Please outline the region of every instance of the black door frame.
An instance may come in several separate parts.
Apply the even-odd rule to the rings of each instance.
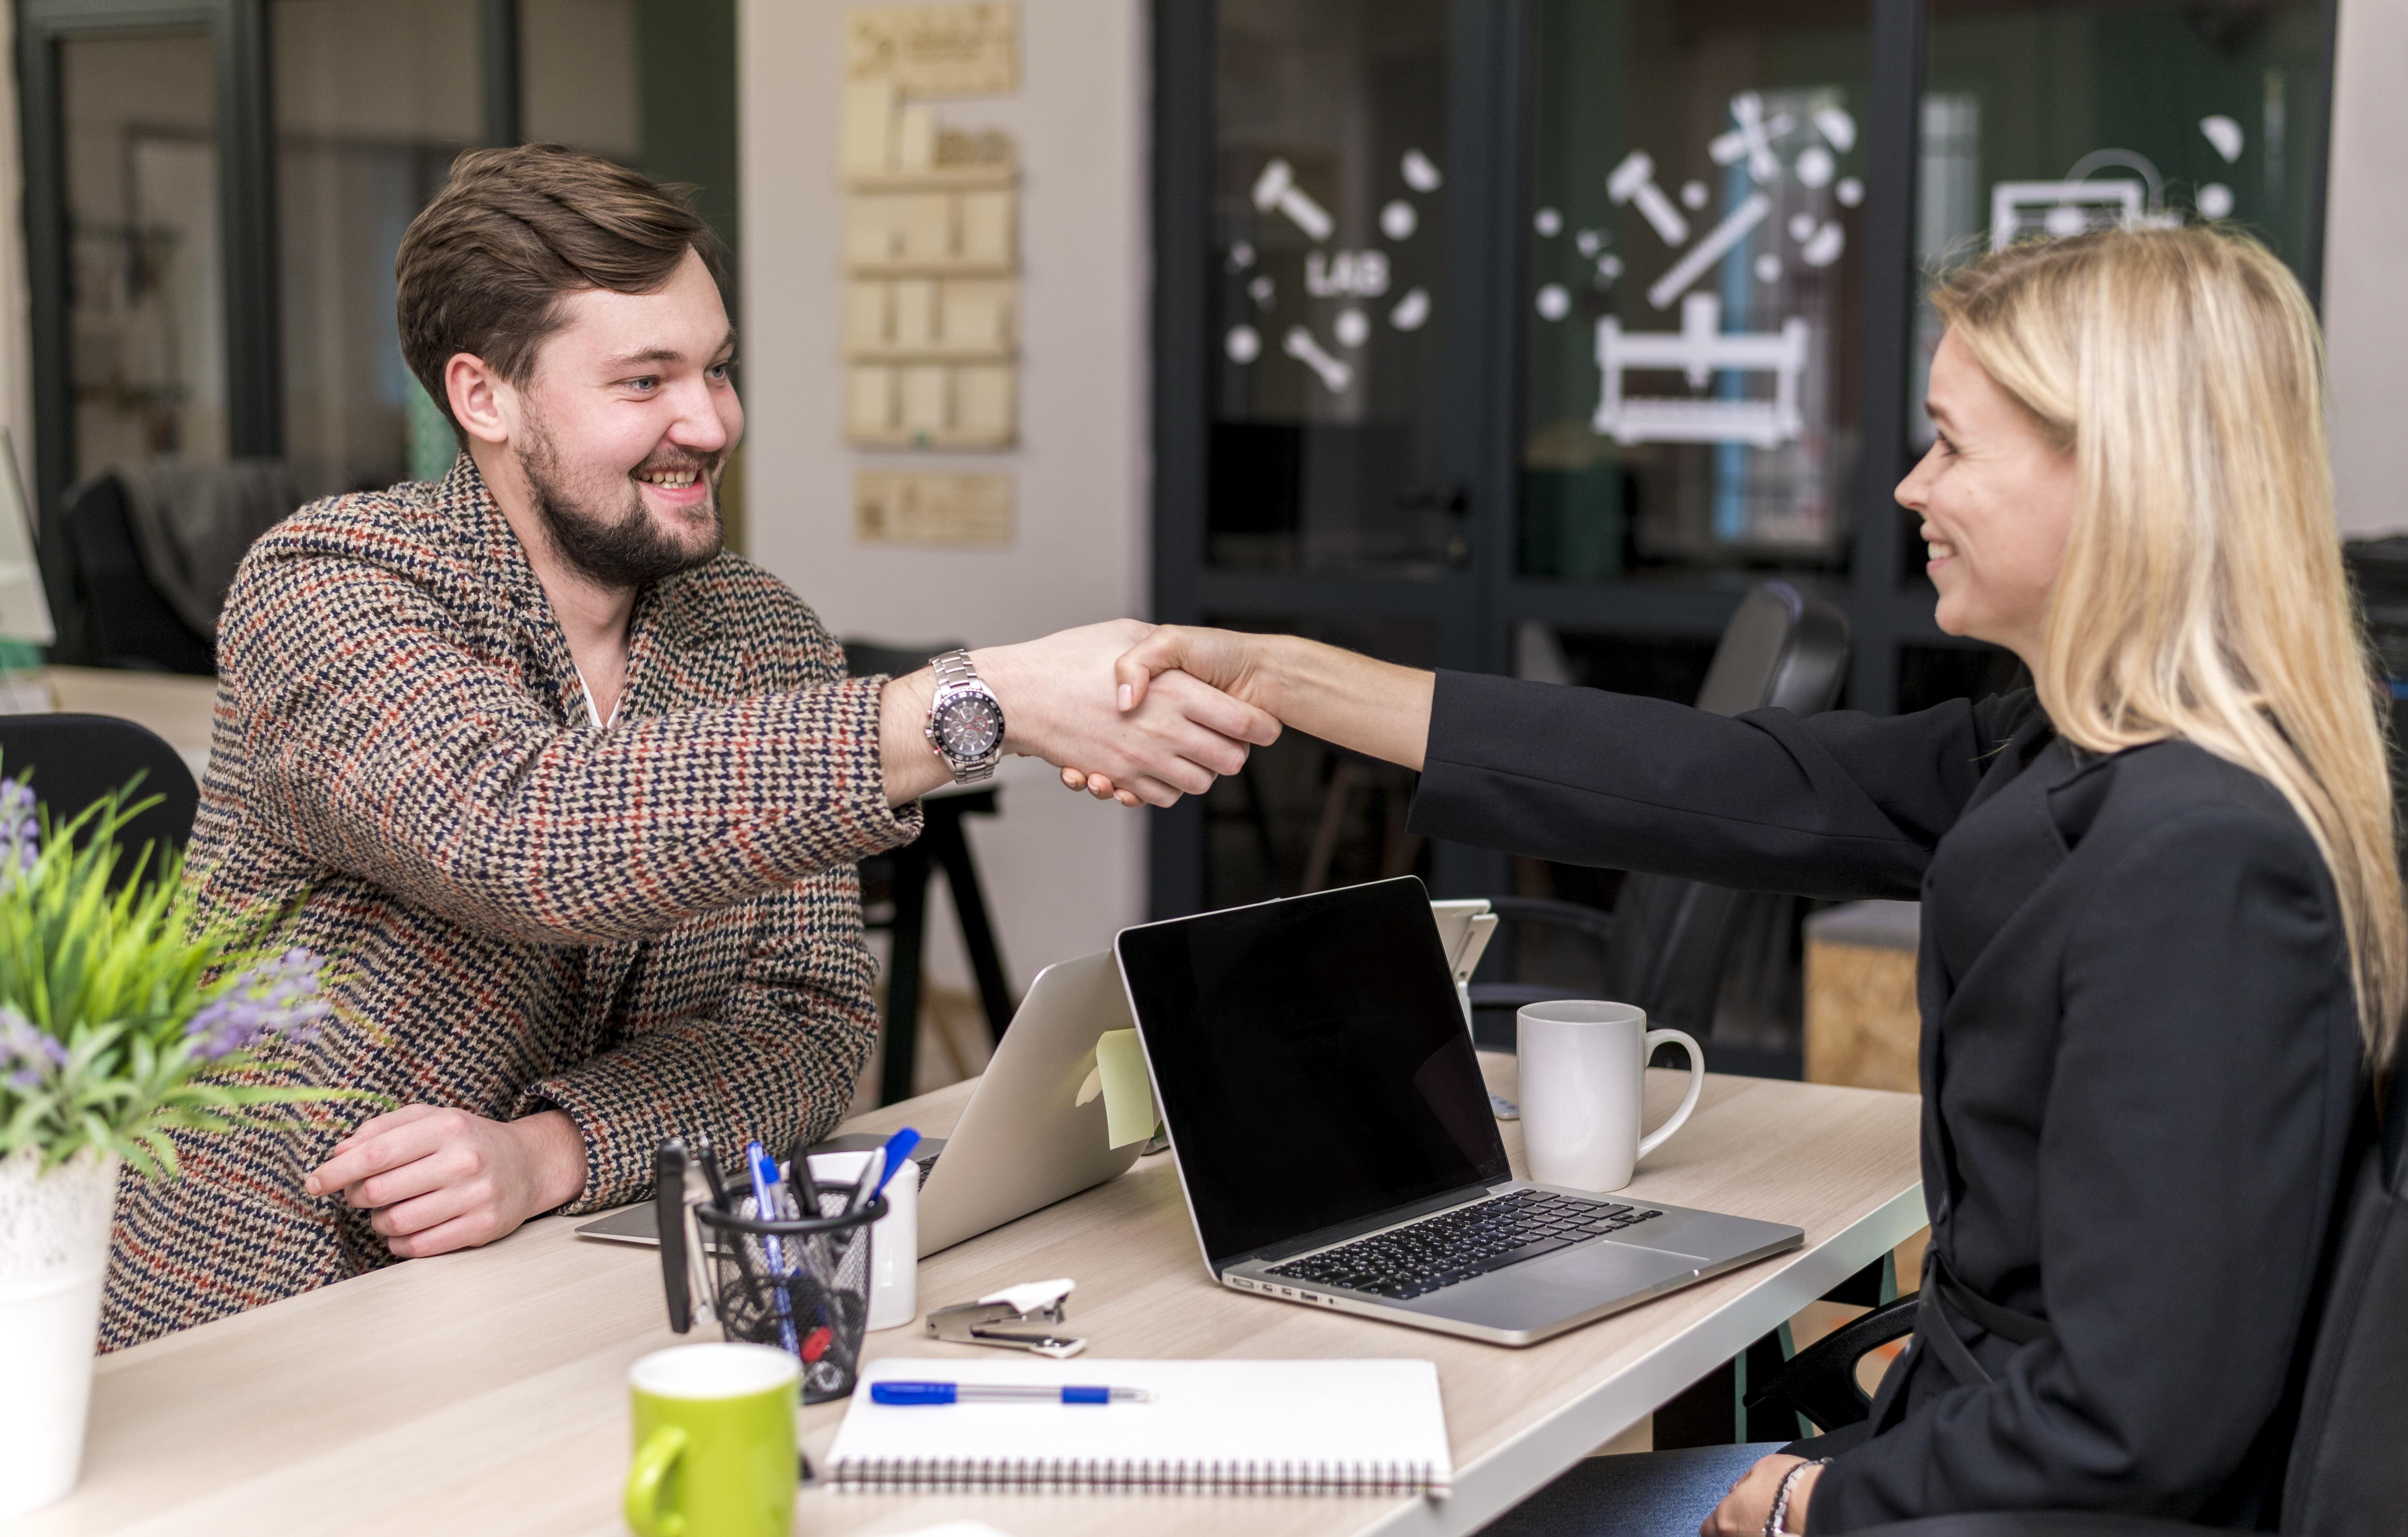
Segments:
[[[269,0],[15,0],[35,425],[29,478],[36,520],[46,531],[53,526],[77,465],[71,326],[72,246],[66,209],[59,46],[70,37],[129,32],[202,31],[210,38],[214,73],[229,455],[273,457],[283,451],[284,422]],[[480,0],[483,118],[492,143],[517,143],[521,115],[517,0]],[[80,638],[63,630],[52,660],[81,663]],[[55,612],[74,612],[63,591],[50,593]]]
[[[69,37],[133,32],[201,31],[210,38],[215,79],[222,304],[226,340],[228,452],[236,455],[273,455],[282,449],[280,360],[276,325],[277,280],[270,89],[264,0],[19,0],[16,18],[35,425],[32,475],[36,508],[45,513],[59,507],[77,460],[70,327],[72,235],[66,210],[59,48]]]
[[[1709,640],[1719,635],[1756,573],[1705,573],[1686,581],[1564,582],[1526,580],[1514,571],[1516,431],[1520,404],[1520,280],[1523,243],[1532,0],[1454,0],[1450,98],[1450,194],[1465,200],[1451,216],[1447,460],[1469,506],[1473,569],[1424,582],[1210,568],[1205,538],[1212,344],[1210,307],[1215,34],[1213,0],[1154,0],[1153,613],[1162,623],[1195,623],[1209,615],[1437,619],[1443,667],[1497,673],[1509,669],[1512,627],[1523,622]],[[1797,576],[1847,612],[1853,636],[1847,700],[1884,714],[1896,708],[1901,644],[1964,645],[1937,629],[1928,582],[1903,573],[1908,524],[1890,494],[1910,465],[1906,395],[1917,291],[1915,206],[1928,0],[1870,0],[1871,69],[1868,141],[1860,438],[1848,498],[1853,532],[1847,575]],[[1194,797],[1149,818],[1149,905],[1157,919],[1198,911],[1204,900],[1202,806]],[[1431,869],[1437,896],[1478,896],[1505,890],[1508,864],[1501,855],[1440,843]],[[2326,166],[2338,0],[2324,0],[2325,116],[2312,128]],[[2304,286],[2318,299],[2326,171],[2315,182],[2315,243],[2302,258]]]

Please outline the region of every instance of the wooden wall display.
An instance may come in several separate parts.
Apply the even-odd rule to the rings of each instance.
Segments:
[[[997,449],[1017,443],[1018,174],[1015,145],[1007,134],[940,124],[930,98],[1013,91],[1018,83],[1018,10],[1010,4],[858,9],[848,16],[848,70],[840,139],[844,199],[846,441],[857,447],[887,449]]]
[[[867,543],[999,549],[1011,543],[1013,515],[1013,481],[1009,474],[860,470],[854,480],[854,522],[856,538]]]
[[[1013,3],[915,6],[853,10],[846,19],[848,79],[886,78],[915,96],[950,97],[1010,94],[1019,88],[1019,11]]]

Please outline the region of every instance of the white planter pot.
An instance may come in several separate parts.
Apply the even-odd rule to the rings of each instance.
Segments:
[[[0,1159],[0,1518],[48,1505],[70,1492],[79,1472],[119,1162],[87,1155],[42,1173],[37,1155],[27,1150]]]

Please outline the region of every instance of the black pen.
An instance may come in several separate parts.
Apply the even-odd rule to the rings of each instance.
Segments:
[[[805,1138],[799,1131],[790,1145],[788,1185],[797,1202],[799,1215],[808,1219],[817,1219],[822,1215],[820,1205],[821,1191],[809,1165],[808,1145]]]
[[[724,1185],[721,1171],[716,1161],[712,1141],[706,1131],[697,1136],[695,1145],[695,1156],[702,1169],[710,1190],[714,1207],[724,1214],[732,1214],[734,1210]]]

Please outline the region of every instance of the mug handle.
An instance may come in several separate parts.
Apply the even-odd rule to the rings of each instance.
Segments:
[[[1703,1085],[1702,1053],[1697,1041],[1685,1032],[1672,1028],[1657,1028],[1645,1033],[1642,1042],[1641,1069],[1658,1045],[1669,1041],[1682,1045],[1688,1058],[1690,1078],[1685,1097],[1678,1110],[1657,1129],[1644,1136],[1638,1144],[1637,1156],[1642,1157],[1668,1140],[1689,1118],[1700,1097]]]
[[[661,1489],[666,1474],[688,1444],[686,1431],[675,1425],[664,1425],[655,1429],[637,1453],[630,1469],[624,1496],[624,1513],[628,1526],[641,1537],[681,1537],[687,1525],[684,1515],[659,1510]]]

